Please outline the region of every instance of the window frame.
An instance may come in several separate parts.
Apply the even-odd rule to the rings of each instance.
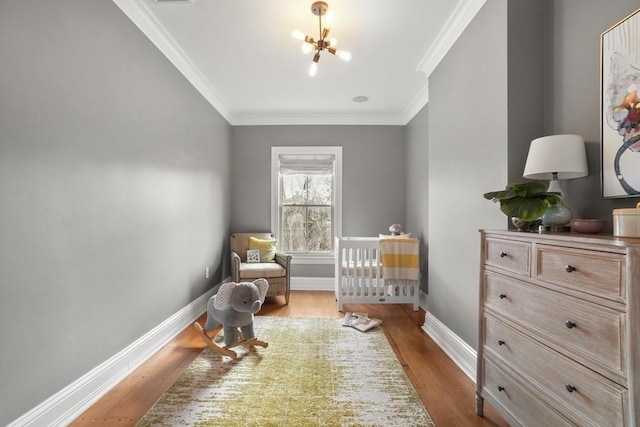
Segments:
[[[271,230],[278,240],[277,248],[280,248],[280,198],[279,161],[280,155],[324,155],[329,154],[334,155],[335,161],[334,167],[333,212],[333,238],[331,244],[332,249],[331,253],[323,254],[297,254],[292,259],[292,263],[297,264],[332,264],[334,261],[334,249],[335,237],[342,235],[342,147],[336,146],[274,146],[271,150]]]

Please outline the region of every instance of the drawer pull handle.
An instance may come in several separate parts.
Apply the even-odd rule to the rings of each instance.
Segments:
[[[566,384],[566,390],[570,393],[571,393],[577,390],[576,387],[570,384]]]
[[[497,387],[498,391],[501,392],[505,390],[503,386],[501,386],[501,385]]]
[[[507,256],[507,253],[503,251],[501,251],[500,254],[499,254],[501,258],[503,258]]]
[[[499,296],[500,299],[505,299],[507,297],[506,294],[502,293],[500,293]]]
[[[499,346],[501,346],[505,344],[505,341],[503,340],[499,340],[498,342]]]
[[[574,272],[572,271],[576,271],[576,268],[575,267],[570,265],[566,265],[565,267],[565,271],[569,273]]]
[[[568,319],[565,323],[565,326],[569,329],[574,329],[572,328],[576,327],[576,323],[569,320]]]

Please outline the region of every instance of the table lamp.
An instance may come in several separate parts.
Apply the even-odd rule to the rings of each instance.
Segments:
[[[560,193],[561,198],[564,198],[559,182],[560,179],[570,179],[583,177],[588,175],[585,145],[582,137],[578,135],[564,134],[540,137],[531,142],[523,175],[523,178],[549,180],[549,186],[547,191]],[[563,203],[550,206],[541,218],[543,226],[552,229],[561,229],[569,223],[572,217],[571,211]]]

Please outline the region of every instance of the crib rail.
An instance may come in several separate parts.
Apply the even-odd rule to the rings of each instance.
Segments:
[[[367,304],[394,303],[411,303],[416,312],[419,307],[419,284],[418,280],[398,281],[387,281],[383,279],[379,239],[371,237],[340,237],[335,239],[335,292],[339,310],[343,311],[344,303]]]

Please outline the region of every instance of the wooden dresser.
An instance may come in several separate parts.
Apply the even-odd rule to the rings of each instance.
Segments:
[[[640,239],[566,233],[526,233],[514,231],[481,231],[480,310],[477,380],[477,413],[482,416],[485,399],[513,425],[534,426],[640,426]]]

